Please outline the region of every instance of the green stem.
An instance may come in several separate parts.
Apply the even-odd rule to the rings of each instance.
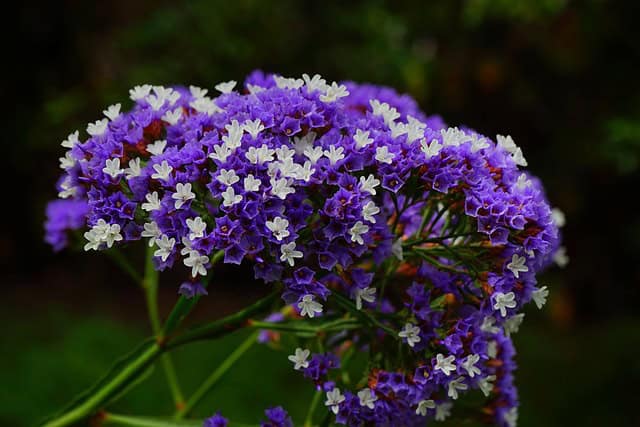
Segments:
[[[379,328],[383,330],[393,337],[397,339],[397,332],[382,323],[377,319],[366,311],[364,310],[358,310],[353,302],[338,292],[332,291],[332,294],[338,304],[351,313],[355,316],[363,320],[367,323],[371,325]]]
[[[248,336],[214,371],[200,386],[187,401],[183,407],[177,411],[174,417],[176,420],[180,420],[190,413],[194,408],[202,399],[218,382],[224,375],[251,347],[256,341],[260,331],[255,331]]]
[[[67,412],[61,416],[46,423],[43,427],[62,427],[72,425],[86,418],[92,414],[107,401],[125,384],[144,371],[144,369],[156,359],[162,351],[161,347],[155,343],[150,346],[116,375],[80,404]]]
[[[145,265],[145,273],[143,283],[146,299],[147,308],[153,333],[157,341],[161,343],[164,339],[163,332],[158,309],[158,273],[153,264],[153,248],[148,248]],[[184,399],[171,356],[168,354],[161,355],[161,361],[172,397],[176,408],[181,408],[184,404]]]
[[[312,427],[313,425],[313,415],[321,398],[322,394],[322,390],[317,390],[313,397],[306,416],[305,419],[304,423],[304,427]]]
[[[143,348],[128,358],[125,366],[116,374],[106,379],[98,385],[96,390],[86,397],[79,400],[62,414],[44,423],[42,427],[64,427],[76,424],[94,414],[103,406],[117,393],[141,375],[150,364],[154,361],[165,351],[176,348],[190,342],[211,338],[216,338],[234,332],[250,318],[270,306],[276,297],[281,293],[277,290],[239,312],[196,329],[186,332],[184,336],[166,339],[163,347],[156,341]]]
[[[197,296],[189,299],[183,296],[181,296],[170,313],[163,327],[163,335],[168,336],[173,333],[184,319],[195,306],[201,297]],[[212,267],[224,256],[224,251],[222,250],[215,253],[210,260]],[[202,284],[207,289],[211,276],[210,274],[204,277]]]
[[[202,421],[187,421],[177,422],[159,418],[123,415],[111,413],[105,413],[102,421],[102,425],[114,425],[134,427],[202,427]]]
[[[123,254],[116,247],[106,251],[108,255],[120,268],[130,276],[130,278],[138,284],[142,283],[143,279],[137,271],[129,262]]]
[[[247,325],[247,320],[269,307],[272,303],[281,293],[281,289],[276,289],[271,293],[253,304],[238,312],[208,324],[188,330],[183,334],[167,340],[166,345],[168,349],[174,348],[190,342],[207,339],[212,339],[235,331]]]

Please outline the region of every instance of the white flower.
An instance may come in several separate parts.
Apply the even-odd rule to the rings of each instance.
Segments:
[[[288,360],[294,363],[294,369],[299,370],[303,368],[307,368],[309,365],[308,359],[310,355],[310,350],[306,349],[296,348],[294,354],[288,356]]]
[[[451,402],[445,402],[437,406],[436,409],[435,420],[438,421],[443,421],[448,417],[449,417],[451,413],[451,409],[453,405]]]
[[[426,139],[422,139],[420,143],[421,145],[421,149],[425,155],[428,159],[438,155],[443,147],[443,145],[439,143],[437,139],[433,139],[429,145],[426,141]]]
[[[220,144],[222,145],[216,145],[212,147],[214,151],[207,156],[213,160],[217,160],[224,163],[233,152],[234,151],[225,144]]]
[[[265,90],[266,89],[260,86],[247,83],[246,85],[249,92],[250,93],[252,94],[256,94]]]
[[[294,266],[294,258],[303,258],[303,252],[296,250],[296,242],[289,242],[291,243],[283,244],[280,248],[281,252],[280,261],[287,262],[290,266]]]
[[[107,227],[103,240],[106,242],[108,248],[111,248],[115,241],[121,241],[124,239],[120,233],[120,225],[116,224],[112,224]]]
[[[496,135],[497,144],[500,148],[501,147],[508,152],[512,154],[515,153],[516,149],[518,148],[514,141],[510,135],[505,136],[501,135]]]
[[[301,88],[304,84],[304,80],[291,78],[286,78],[282,76],[274,75],[273,78],[276,83],[277,87],[281,89],[297,89]]]
[[[371,174],[366,177],[360,177],[359,184],[360,182],[360,188],[363,192],[367,192],[372,195],[376,195],[375,187],[379,186],[381,181],[377,179]]]
[[[64,157],[59,158],[60,166],[60,168],[66,170],[71,168],[76,165],[76,160],[73,158],[70,151],[67,151]]]
[[[515,427],[517,426],[518,416],[518,407],[513,407],[503,415],[504,421],[507,423],[508,427]]]
[[[300,310],[301,317],[302,316],[308,315],[309,319],[315,317],[316,313],[322,313],[323,307],[321,303],[314,301],[314,296],[310,294],[306,294],[308,295],[304,295],[302,299],[297,305]]]
[[[364,239],[363,241],[362,235],[367,233],[369,230],[369,226],[365,225],[362,221],[358,221],[350,228],[349,233],[351,237],[351,241],[357,243],[361,245],[364,244]]]
[[[398,260],[403,261],[403,251],[402,240],[403,239],[399,238],[392,244],[391,251],[392,253]]]
[[[513,254],[511,262],[506,265],[506,268],[512,272],[516,278],[519,278],[519,272],[527,272],[530,270],[526,264],[526,257],[521,257],[517,254]]]
[[[87,232],[84,233],[84,237],[89,241],[84,247],[84,250],[87,251],[91,249],[97,250],[102,243],[106,243],[107,247],[111,248],[114,242],[124,240],[120,232],[120,224],[109,224],[103,219],[99,219],[95,225]]]
[[[306,182],[308,182],[315,171],[316,170],[311,167],[312,163],[309,161],[305,161],[304,165],[300,168],[298,168],[297,178],[302,180]]]
[[[127,179],[129,179],[140,176],[141,172],[141,163],[140,158],[129,159],[128,167],[124,171]]]
[[[261,181],[253,176],[253,174],[248,174],[248,176],[243,180],[244,190],[248,192],[255,192],[259,190],[261,183]]]
[[[191,191],[192,189],[192,184],[190,183],[182,184],[184,183],[176,183],[176,192],[172,194],[171,198],[175,199],[175,204],[174,202],[175,209],[179,209],[188,201],[195,198],[195,194]]]
[[[373,201],[369,201],[364,205],[362,209],[362,213],[364,220],[372,223],[376,223],[375,216],[376,215],[380,212],[380,208],[377,207]]]
[[[289,185],[289,181],[287,178],[283,178],[275,179],[271,178],[270,183],[271,187],[271,193],[276,196],[283,200],[286,199],[287,195],[290,194],[295,193],[295,189]]]
[[[506,335],[509,336],[513,333],[517,333],[522,323],[525,316],[524,312],[513,316],[505,320],[503,325]]]
[[[292,159],[295,154],[295,150],[291,149],[286,146],[283,145],[275,149],[275,153],[278,160],[282,161],[286,161],[287,160]]]
[[[489,144],[484,137],[480,136],[477,134],[472,134],[471,139],[471,152],[474,153],[482,149],[488,148],[490,146]]]
[[[334,414],[338,414],[339,410],[339,405],[345,401],[345,396],[341,394],[340,389],[337,387],[326,393],[326,397],[325,406],[329,407]]]
[[[480,356],[477,354],[471,354],[466,358],[464,362],[461,363],[462,368],[466,370],[470,378],[472,378],[476,375],[480,375],[481,373],[480,369],[474,365],[480,360]]]
[[[362,148],[367,146],[373,143],[374,139],[369,137],[370,132],[368,131],[364,131],[360,129],[356,129],[356,133],[353,137],[354,140],[356,144],[356,148]]]
[[[228,207],[230,207],[242,201],[243,197],[242,195],[236,195],[233,187],[230,186],[222,193],[221,194],[223,198],[223,206]]]
[[[149,212],[151,211],[158,210],[162,207],[161,206],[158,194],[155,190],[154,192],[150,193],[145,196],[146,202],[141,205],[141,208],[145,211]]]
[[[170,238],[166,235],[162,234],[161,238],[155,240],[155,243],[158,248],[154,253],[154,257],[160,257],[164,263],[170,255],[174,247],[176,242],[175,238]]]
[[[490,375],[486,377],[479,380],[478,385],[480,389],[485,396],[486,397],[488,397],[493,388],[493,386],[492,382],[495,381],[496,377],[495,375]]]
[[[237,83],[236,81],[232,80],[227,82],[222,82],[216,85],[215,86],[214,88],[220,92],[224,94],[227,94],[232,92]]]
[[[406,323],[404,327],[398,334],[398,336],[407,340],[407,344],[411,347],[414,347],[416,343],[421,342],[421,338],[419,335],[421,331],[419,327],[415,326],[411,323]]]
[[[303,153],[309,160],[312,164],[315,164],[324,154],[322,147],[318,146],[312,148],[308,147],[304,149]]]
[[[445,146],[458,146],[466,142],[471,141],[471,137],[463,131],[458,129],[457,127],[452,127],[454,128],[442,129],[441,132],[444,147]]]
[[[253,164],[262,164],[266,162],[270,162],[274,160],[275,150],[271,149],[265,144],[258,148],[251,146],[245,154],[246,158]]]
[[[161,155],[163,152],[166,146],[167,142],[166,140],[158,140],[153,143],[147,145],[146,150],[153,155]]]
[[[73,148],[78,142],[79,144],[79,131],[76,130],[76,131],[68,135],[67,140],[66,138],[63,142],[62,140],[61,146],[65,148]]]
[[[209,115],[222,111],[222,109],[216,105],[214,101],[206,96],[202,98],[198,98],[190,102],[189,106],[200,113],[203,113]]]
[[[436,357],[436,364],[433,370],[440,370],[447,376],[449,376],[451,371],[456,371],[456,365],[454,364],[455,356],[451,355],[446,357],[445,358],[443,354],[439,353]]]
[[[308,149],[312,149],[316,137],[316,133],[310,130],[308,133],[301,137],[294,136],[294,149],[297,154],[303,154]]]
[[[197,275],[205,276],[207,275],[207,271],[205,267],[209,260],[208,256],[201,255],[197,250],[191,250],[188,257],[183,260],[184,265],[192,269],[191,273],[192,277],[197,277]]]
[[[407,139],[409,143],[411,143],[418,139],[423,138],[425,129],[426,129],[426,124],[421,122],[415,118],[409,115],[407,118],[408,122],[407,127]]]
[[[378,399],[376,395],[371,392],[370,388],[366,388],[359,391],[357,394],[361,406],[366,407],[370,409],[374,409],[375,403]]]
[[[193,219],[189,218],[185,220],[188,227],[191,232],[189,235],[189,239],[192,240],[203,237],[206,229],[206,223],[202,220],[199,216]]]
[[[448,396],[455,400],[456,399],[458,398],[458,390],[466,390],[468,389],[468,385],[464,383],[464,377],[461,376],[451,381],[448,385]]]
[[[325,94],[319,97],[320,101],[327,103],[335,102],[338,99],[350,95],[345,85],[339,85],[334,81],[331,86],[327,87]]]
[[[569,257],[567,253],[566,247],[562,246],[560,246],[556,251],[553,256],[553,260],[559,267],[564,268],[569,262]]]
[[[391,131],[391,136],[392,138],[396,138],[400,136],[408,133],[408,128],[407,124],[401,122],[397,123],[393,123],[388,124]]]
[[[382,116],[386,124],[388,125],[394,122],[398,118],[400,117],[400,113],[394,108],[389,106],[389,104],[385,103],[380,103],[378,100],[374,99],[369,101],[374,115]]]
[[[120,115],[121,104],[117,103],[108,107],[107,109],[103,111],[103,114],[109,119],[113,121],[114,120]]]
[[[417,415],[426,416],[427,414],[427,410],[430,409],[435,409],[436,405],[434,401],[432,400],[421,400],[418,404],[417,408],[415,412]]]
[[[289,223],[287,219],[279,217],[275,217],[272,221],[266,221],[266,226],[272,233],[279,242],[290,235],[290,233],[288,229]]]
[[[223,184],[229,186],[234,184],[238,182],[240,179],[234,170],[221,169],[220,172],[219,176],[217,178],[218,181]]]
[[[180,254],[184,256],[188,256],[194,249],[192,247],[192,243],[188,238],[187,236],[182,236],[181,241],[184,247],[181,249]]]
[[[155,221],[151,221],[150,223],[145,223],[143,226],[143,230],[141,233],[141,237],[145,237],[149,238],[149,247],[153,247],[155,240],[161,238],[162,232]]]
[[[507,313],[506,308],[514,308],[518,305],[515,300],[515,295],[512,291],[505,294],[501,292],[494,293],[494,303],[493,308],[500,311],[501,316],[505,317]]]
[[[341,147],[336,148],[334,145],[330,145],[329,150],[324,150],[324,154],[329,160],[331,165],[334,165],[345,157],[344,153],[344,149],[345,148]]]
[[[515,185],[518,190],[523,190],[531,184],[531,183],[526,174],[522,173],[523,174],[520,174],[517,180]]]
[[[532,298],[538,309],[541,309],[545,304],[547,300],[549,293],[547,286],[544,286],[540,288],[535,290],[532,294]]]
[[[264,130],[265,128],[260,119],[256,119],[252,121],[250,120],[245,121],[243,125],[243,129],[253,138],[256,138],[260,132]]]
[[[171,125],[176,125],[179,121],[182,116],[183,110],[182,108],[176,108],[175,110],[171,111],[170,110],[166,111],[164,115],[162,116],[162,120],[170,124]]]
[[[373,303],[376,298],[376,288],[367,287],[363,288],[356,288],[355,293],[356,309],[361,310],[362,308],[362,301],[365,301],[369,303]]]
[[[206,97],[207,93],[208,93],[208,89],[204,89],[196,86],[191,85],[189,87],[192,97],[198,99]]]
[[[553,208],[551,213],[552,215],[552,219],[555,225],[559,228],[560,228],[564,227],[566,223],[566,219],[565,215],[563,211],[556,207],[554,208]]]
[[[231,124],[227,124],[224,128],[228,131],[227,135],[222,136],[222,141],[231,149],[237,148],[241,146],[241,141],[244,131],[243,125],[242,127],[237,120],[232,120]]]
[[[382,163],[391,164],[394,158],[395,158],[395,154],[389,152],[389,150],[387,146],[383,146],[381,147],[377,147],[376,150],[375,159],[380,162]]]
[[[490,341],[487,345],[487,355],[491,358],[495,358],[497,355],[497,343],[494,339],[493,341]]]
[[[151,106],[154,111],[156,111],[160,110],[163,106],[165,102],[165,98],[152,94],[149,94],[145,99],[150,106]]]
[[[492,316],[488,316],[483,319],[483,323],[481,324],[480,329],[484,332],[495,334],[499,332],[500,328],[496,326],[495,325],[496,319]]]
[[[89,135],[94,136],[98,136],[104,134],[107,128],[108,123],[108,119],[103,119],[97,121],[93,123],[89,123],[86,130]]]
[[[171,173],[173,169],[166,160],[162,160],[161,164],[153,164],[153,168],[157,173],[152,174],[151,178],[154,179],[164,180],[168,180]]]
[[[326,80],[322,78],[319,74],[315,74],[311,79],[308,74],[304,73],[302,77],[305,83],[306,87],[308,93],[311,93],[315,91],[319,91],[326,92],[329,86],[327,85]]]
[[[523,155],[521,148],[518,147],[512,155],[512,158],[515,164],[522,167],[526,167],[528,164],[526,160]]]
[[[143,99],[148,95],[151,89],[151,85],[146,84],[144,85],[140,85],[133,88],[129,90],[129,92],[131,100],[136,101]]]
[[[65,199],[72,196],[75,196],[77,192],[77,188],[72,186],[71,183],[71,178],[68,176],[61,182],[60,187],[63,190],[58,193],[58,197]]]
[[[125,171],[120,168],[120,161],[119,157],[114,159],[107,159],[105,163],[105,167],[101,170],[106,174],[107,174],[113,178],[115,178],[124,173],[124,172]]]

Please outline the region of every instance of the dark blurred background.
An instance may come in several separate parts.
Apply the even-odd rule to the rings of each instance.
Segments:
[[[540,313],[532,306],[516,339],[522,426],[640,426],[637,408],[640,382],[640,255],[640,220],[637,198],[640,194],[640,8],[637,1],[501,0],[324,2],[238,0],[177,2],[120,0],[108,2],[59,1],[18,3],[15,10],[5,10],[1,97],[3,113],[3,219],[0,223],[0,275],[4,293],[0,311],[0,426],[30,426],[95,380],[118,357],[148,333],[142,293],[103,256],[66,251],[56,255],[43,242],[44,204],[54,197],[62,139],[100,117],[105,106],[128,99],[128,89],[136,84],[194,84],[210,88],[219,81],[238,80],[255,68],[291,75],[319,73],[331,81],[348,79],[392,86],[413,96],[428,114],[438,113],[451,125],[466,124],[485,134],[508,133],[522,146],[532,171],[543,179],[551,202],[567,214],[564,238],[571,262],[564,270],[553,268],[540,279],[552,289],[549,303]],[[297,421],[303,418],[312,388],[291,372],[285,357],[266,348],[257,348],[234,369],[224,387],[218,388],[197,411],[202,417],[220,408],[235,419],[256,423],[264,406],[283,402]],[[230,312],[261,292],[243,271],[225,271],[195,314],[195,320],[211,319]],[[239,336],[221,342],[202,344],[177,353],[183,385],[189,391],[233,348]],[[150,380],[117,405],[120,410],[141,414],[166,413],[171,403],[161,372],[155,372]],[[165,311],[174,303],[177,285],[172,277],[163,277],[161,304]]]

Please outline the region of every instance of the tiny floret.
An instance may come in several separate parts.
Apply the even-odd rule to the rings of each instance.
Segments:
[[[311,318],[315,317],[317,313],[322,313],[323,309],[322,304],[314,300],[314,295],[308,294],[303,296],[301,300],[298,304],[298,308],[300,309],[300,313],[303,317],[307,316]]]
[[[294,363],[294,369],[298,370],[309,367],[309,363],[308,359],[310,355],[310,350],[300,348],[296,348],[294,354],[288,356],[288,360]]]

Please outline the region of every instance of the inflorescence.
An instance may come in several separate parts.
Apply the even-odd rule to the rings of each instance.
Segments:
[[[551,262],[566,263],[566,255],[559,245],[559,228],[565,220],[559,211],[551,210],[539,181],[521,168],[528,164],[511,137],[498,135],[495,141],[468,128],[447,127],[438,116],[426,116],[412,99],[387,88],[351,83],[328,83],[318,75],[297,79],[254,72],[238,90],[234,81],[216,85],[219,96],[211,97],[206,89],[141,85],[129,91],[134,106],[126,113],[118,103],[104,110],[105,117],[87,126],[88,139],[74,131],[61,145],[69,150],[60,161],[59,199],[48,205],[47,240],[57,250],[69,244],[70,230],[83,230],[84,250],[101,250],[142,240],[153,248],[156,269],[183,268],[186,280],[179,288],[186,297],[205,293],[205,276],[210,275],[214,256],[226,263],[251,265],[258,280],[283,284],[282,299],[289,309],[276,312],[268,321],[289,322],[302,317],[328,325],[323,332],[324,352],[315,354],[301,346],[289,357],[294,367],[326,394],[325,404],[337,423],[349,425],[424,425],[426,419],[445,420],[457,398],[475,390],[485,396],[481,415],[501,426],[516,426],[518,400],[513,380],[514,350],[510,336],[522,324],[522,307],[532,300],[541,308],[549,291],[536,285],[536,274]],[[344,360],[356,350],[371,354],[368,370],[359,382],[349,383],[336,373]],[[265,425],[292,425],[289,416],[280,407],[268,410]],[[204,423],[209,426],[225,426],[227,421],[218,414]],[[273,334],[263,333],[261,341],[271,340]]]

